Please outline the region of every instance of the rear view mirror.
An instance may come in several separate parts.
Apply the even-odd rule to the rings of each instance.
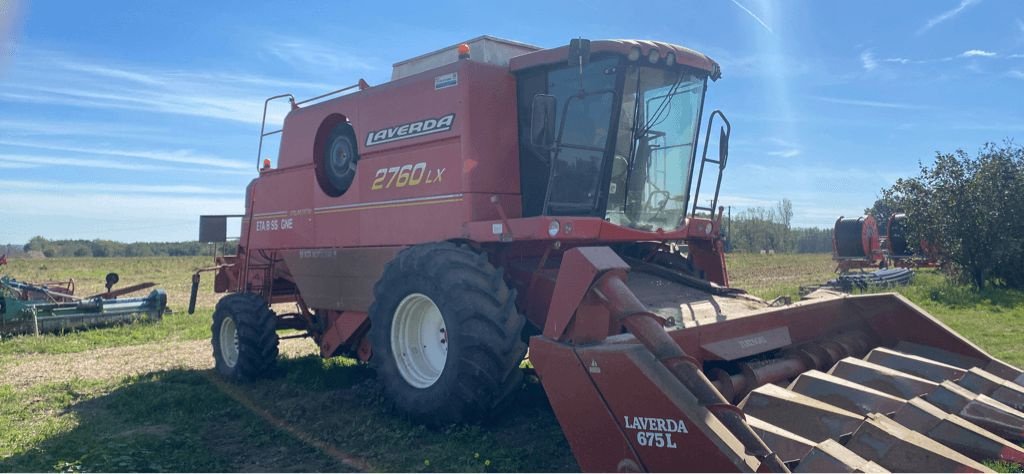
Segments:
[[[728,157],[729,143],[729,133],[727,133],[724,127],[720,128],[719,151],[719,163],[720,169],[725,169]]]
[[[557,100],[553,95],[538,94],[533,97],[531,107],[530,140],[532,145],[546,149],[552,148],[555,142],[554,127],[555,109]]]

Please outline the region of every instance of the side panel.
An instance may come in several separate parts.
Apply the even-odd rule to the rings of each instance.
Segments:
[[[254,203],[251,212],[243,222],[248,240],[243,238],[242,242],[255,249],[274,249],[307,247],[313,244],[316,233],[311,208],[312,190],[308,181],[312,173],[312,166],[306,166],[275,171],[253,181],[252,189]]]
[[[313,248],[403,245],[462,237],[464,222],[500,218],[498,208],[489,198],[498,194],[507,218],[520,216],[514,80],[508,69],[471,61],[460,61],[447,66],[293,111],[286,117],[278,168],[262,173],[255,186],[255,226],[250,246],[255,249]],[[314,175],[314,144],[319,126],[328,117],[336,114],[348,118],[354,130],[360,159],[352,187],[341,196],[331,198],[321,190]]]
[[[402,247],[379,247],[371,248],[297,250],[282,251],[281,254],[292,274],[304,301],[310,308],[343,311],[353,311],[366,312],[373,300],[373,286],[380,277],[386,265]]]

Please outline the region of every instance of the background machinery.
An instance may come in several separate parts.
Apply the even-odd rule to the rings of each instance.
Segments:
[[[869,214],[855,218],[847,218],[841,215],[835,222],[833,232],[833,258],[837,263],[837,268],[840,273],[845,273],[852,269],[869,268],[883,268],[888,264],[883,249],[883,240],[874,217]]]
[[[155,320],[161,318],[166,307],[166,294],[160,289],[153,290],[146,297],[124,298],[120,296],[153,287],[154,283],[144,283],[121,289],[112,289],[119,279],[117,273],[109,273],[106,278],[106,292],[86,297],[74,296],[75,285],[73,280],[35,284],[20,281],[5,275],[0,278],[0,335],[51,332],[60,332],[82,328],[104,326],[141,319]],[[6,261],[0,257],[0,264]]]
[[[662,41],[576,40],[549,50],[485,36],[469,42],[396,64],[391,82],[371,87],[362,80],[339,97],[300,101],[286,94],[293,110],[285,118],[277,164],[258,165],[259,175],[247,188],[238,255],[216,257],[215,291],[226,292],[213,315],[212,342],[217,371],[229,379],[244,380],[264,375],[277,358],[277,328],[301,329],[316,342],[323,357],[349,355],[371,363],[395,407],[426,424],[440,425],[485,417],[505,404],[521,385],[520,363],[527,351],[581,468],[590,471],[752,471],[985,470],[979,460],[1023,460],[1022,371],[996,360],[896,294],[815,299],[777,309],[728,285],[717,205],[718,189],[728,157],[729,122],[719,110],[709,114],[699,158],[697,146],[706,87],[720,76],[719,65],[703,54]],[[700,200],[706,171],[715,175],[712,199]],[[295,312],[275,315],[274,303],[294,303]],[[709,142],[718,142],[717,156],[708,157]]]

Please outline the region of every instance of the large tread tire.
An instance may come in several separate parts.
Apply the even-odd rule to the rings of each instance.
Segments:
[[[218,302],[213,317],[213,323],[211,328],[213,353],[217,372],[226,379],[238,382],[254,380],[268,375],[274,367],[278,354],[278,336],[276,331],[277,317],[260,296],[249,293],[239,293],[226,296]],[[220,335],[222,327],[229,318],[234,322],[237,333],[237,358],[233,364],[225,358],[225,352],[221,345],[222,339]]]
[[[516,292],[505,284],[502,270],[491,265],[484,254],[478,253],[467,246],[442,242],[414,246],[401,251],[386,267],[374,290],[375,299],[370,309],[371,326],[369,335],[373,350],[371,361],[388,398],[398,409],[417,421],[435,427],[466,421],[481,421],[488,418],[522,386],[523,374],[520,365],[527,347],[520,336],[526,320],[515,307]],[[399,369],[391,339],[395,311],[404,298],[413,293],[425,294],[433,301],[442,315],[447,332],[447,356],[439,378],[430,386],[418,388],[406,381]]]

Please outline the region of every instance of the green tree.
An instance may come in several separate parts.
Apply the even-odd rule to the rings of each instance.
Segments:
[[[932,166],[921,166],[919,177],[897,180],[895,185],[883,192],[883,197],[894,203],[907,214],[908,231],[911,239],[925,242],[932,252],[954,265],[954,269],[980,289],[989,283],[1024,288],[1024,147],[1008,142],[1001,146],[986,144],[974,158],[961,150],[946,154],[938,153]]]

